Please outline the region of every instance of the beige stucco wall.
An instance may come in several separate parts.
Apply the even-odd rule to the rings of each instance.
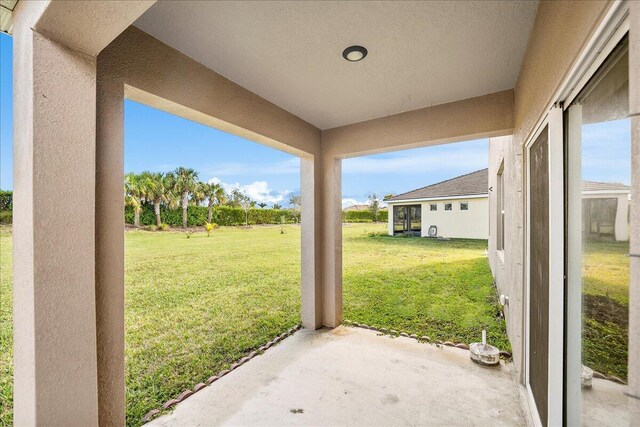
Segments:
[[[388,225],[388,234],[393,236],[393,206],[416,204],[421,204],[421,237],[428,237],[428,228],[434,224],[437,228],[439,237],[453,238],[486,239],[488,238],[489,213],[488,209],[489,205],[488,197],[481,198],[460,198],[441,200],[425,201],[413,203],[409,202],[403,203],[388,203],[389,208]],[[469,210],[460,210],[460,203],[467,202]],[[445,211],[444,207],[446,203],[452,203],[452,211]],[[437,211],[431,211],[429,207],[433,204],[437,205]]]
[[[521,373],[523,358],[522,350],[524,330],[524,288],[522,279],[523,271],[523,238],[522,211],[523,207],[522,198],[522,177],[520,168],[522,163],[512,136],[496,138],[491,138],[489,144],[489,187],[494,189],[489,194],[489,230],[488,253],[491,269],[499,294],[505,294],[509,299],[509,304],[504,307],[507,331],[512,347],[513,352],[514,366],[517,372]],[[504,208],[505,212],[504,223],[505,236],[504,240],[505,246],[504,251],[497,252],[497,234],[498,218],[496,197],[497,193],[497,171],[504,160],[504,167],[503,173],[505,188]]]
[[[521,381],[524,381],[523,361],[524,309],[523,293],[524,255],[524,199],[523,192],[525,163],[523,159],[524,145],[534,130],[536,124],[547,112],[557,91],[611,3],[603,1],[582,2],[578,1],[541,2],[538,10],[514,93],[514,127],[513,138],[497,138],[491,140],[489,156],[489,186],[495,186],[495,176],[502,157],[505,163],[505,241],[504,264],[495,254],[495,235],[490,235],[490,259],[497,285],[500,291],[510,297],[509,305],[505,310],[508,334],[513,348],[514,365]],[[490,217],[495,217],[495,201],[490,201]],[[490,194],[490,199],[495,198],[495,192]]]
[[[378,153],[388,151],[406,149],[510,134],[513,130],[513,90],[508,90],[420,109],[322,131],[322,144],[324,152],[337,157],[351,157]]]
[[[105,67],[104,73],[121,82],[128,98],[168,112],[248,139],[296,155],[319,154],[321,134],[319,129],[283,109],[224,77],[135,27],[129,27],[99,54]]]
[[[96,178],[96,53],[154,2],[147,1],[125,8],[125,2],[42,1],[38,2],[21,1],[14,11],[14,278],[14,421],[16,425],[97,425],[99,416],[97,375],[95,202]]]
[[[506,256],[502,265],[490,249],[490,259],[500,291],[511,297],[506,313],[516,370],[522,374],[523,209],[523,144],[549,105],[556,90],[608,5],[604,2],[541,2],[515,89],[319,132],[315,127],[134,28],[124,31],[98,58],[97,90],[85,90],[92,84],[91,60],[78,51],[95,55],[110,38],[117,34],[148,6],[124,7],[109,15],[115,2],[91,2],[90,21],[74,21],[87,2],[55,2],[49,20],[38,21],[39,29],[75,48],[78,52],[47,40],[34,41],[24,25],[26,39],[16,33],[16,108],[16,222],[15,232],[16,274],[16,417],[33,425],[39,412],[43,420],[68,421],[73,414],[63,410],[74,407],[85,424],[96,424],[95,368],[90,359],[97,360],[101,423],[122,424],[124,372],[123,343],[122,147],[122,102],[123,96],[300,156],[313,161],[313,173],[303,172],[303,205],[314,207],[314,215],[302,219],[314,223],[303,231],[303,271],[303,289],[312,289],[312,311],[302,318],[316,326],[322,309],[322,322],[332,327],[341,320],[341,158],[412,147],[513,134],[513,138],[492,139],[490,146],[490,187],[499,156],[505,158],[506,202]],[[37,211],[64,216],[65,208],[80,196],[79,205],[90,209],[71,212],[83,218],[52,226],[33,214]],[[50,198],[50,194],[71,187],[70,182],[83,182],[90,187],[64,197]],[[637,172],[634,177],[632,227],[638,227],[637,190],[640,184]],[[635,73],[639,60],[637,34],[632,38],[631,73]],[[630,320],[630,346],[638,341],[638,322],[634,316]],[[56,99],[33,97],[34,80]],[[637,146],[640,125],[634,116],[634,165],[639,163]],[[632,88],[632,114],[638,114],[637,90]],[[632,311],[639,306],[637,291],[631,299]],[[44,325],[43,313],[58,323]],[[60,142],[59,150],[52,150],[47,141]],[[640,268],[636,257],[632,259],[632,272]],[[639,252],[637,239],[632,238],[632,251]],[[638,380],[632,378],[632,389],[638,390]],[[59,373],[71,373],[61,383]]]
[[[628,365],[629,393],[637,398],[629,398],[630,419],[637,423],[640,418],[640,298],[640,82],[640,2],[633,2],[630,6],[630,31],[629,35],[630,47],[629,67],[630,95],[631,134],[631,155],[632,173],[631,177],[630,242],[630,287],[629,310],[629,361]]]
[[[98,382],[101,423],[124,423],[124,282],[123,201],[123,101],[125,97],[200,123],[205,124],[301,157],[302,237],[302,321],[305,327],[316,328],[324,324],[335,326],[334,318],[322,319],[323,291],[330,292],[330,288],[321,286],[324,275],[322,240],[325,216],[321,215],[323,203],[322,163],[320,144],[320,131],[315,127],[203,66],[192,59],[134,27],[129,27],[98,55],[97,79],[96,204],[96,301],[98,360]]]

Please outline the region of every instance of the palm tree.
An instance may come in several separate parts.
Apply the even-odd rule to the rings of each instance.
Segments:
[[[293,212],[296,219],[299,223],[299,217],[301,213],[301,196],[299,195],[295,195],[290,198],[289,202],[292,207]]]
[[[180,204],[180,194],[176,194],[175,188],[176,184],[175,185],[176,180],[175,176],[172,171],[164,174],[164,186],[166,190],[165,195],[167,207],[170,209],[176,209]]]
[[[190,201],[192,205],[197,206],[201,203],[206,200],[206,187],[208,184],[198,181],[192,193]]]
[[[257,204],[259,205],[257,206],[261,206],[259,207],[263,209],[267,206],[267,203],[261,202]]]
[[[167,176],[163,173],[157,173],[143,172],[143,174],[146,190],[146,198],[153,203],[157,226],[161,226],[161,220],[160,207],[163,202],[168,203],[171,196],[172,196],[170,187],[166,186],[171,183],[167,180]]]
[[[219,205],[225,202],[226,196],[223,188],[219,184],[213,183],[207,183],[209,184],[204,184],[202,189],[205,197],[208,203],[208,223],[212,223],[213,207],[215,205]]]
[[[238,200],[241,208],[244,210],[245,214],[245,226],[248,227],[248,213],[251,207],[252,207],[252,203],[255,203],[249,196],[242,192],[238,192]]]
[[[174,191],[181,196],[180,200],[183,212],[183,228],[187,228],[187,211],[189,200],[189,195],[197,190],[197,184],[198,172],[190,168],[178,167],[174,172]]]
[[[134,213],[134,226],[139,227],[140,225],[140,214],[142,210],[142,206],[145,196],[145,192],[140,175],[133,173],[129,173],[125,175],[125,204],[133,207]]]

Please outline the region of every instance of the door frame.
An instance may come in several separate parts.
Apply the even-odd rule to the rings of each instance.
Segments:
[[[529,214],[529,149],[544,127],[549,123],[549,161],[551,167],[551,157],[557,158],[557,150],[566,145],[571,150],[570,141],[564,141],[562,118],[564,110],[570,106],[572,101],[625,34],[629,32],[629,3],[625,0],[614,0],[602,18],[581,52],[549,102],[546,112],[539,118],[534,127],[535,131],[528,137],[523,153],[524,195],[524,275],[525,297],[523,302],[524,324],[523,328],[524,374],[526,398],[530,406],[533,421],[536,426],[541,425],[534,399],[529,386],[529,325]],[[558,250],[550,260],[550,284],[552,279],[551,272],[551,261],[554,261],[554,276],[558,281],[559,273],[556,267],[558,262],[562,262],[562,289],[563,299],[555,301],[550,294],[550,304],[554,303],[553,323],[554,327],[549,330],[557,335],[549,342],[557,345],[558,339],[562,345],[561,352],[554,356],[550,347],[549,373],[558,372],[558,377],[549,380],[549,425],[579,425],[580,403],[576,397],[580,392],[580,384],[567,382],[567,374],[580,369],[580,349],[576,347],[576,340],[571,338],[579,326],[577,321],[571,318],[578,308],[570,303],[577,298],[566,290],[567,282],[564,276],[570,270],[571,260],[565,260],[565,253],[571,259],[571,250],[565,251],[565,235],[559,235],[563,244],[559,244],[551,233],[550,250]],[[562,218],[562,230],[564,234],[565,222],[564,200],[562,200],[562,212],[552,213],[552,201],[557,211],[558,194],[550,195],[550,227],[552,218]],[[550,173],[550,180],[559,173],[556,167]],[[567,182],[563,175],[561,190],[565,191]],[[567,357],[566,364],[561,358],[565,351]],[[562,152],[562,161],[570,161]],[[559,310],[555,306],[559,302],[564,306]],[[563,140],[559,143],[554,143],[559,137]],[[555,123],[552,135],[551,122]],[[564,162],[560,164],[564,173]],[[569,301],[564,301],[564,293]],[[558,334],[558,328],[563,329]],[[570,239],[566,244],[571,245]],[[559,164],[555,161],[554,166]]]
[[[555,105],[547,112],[525,145],[525,189],[525,272],[525,305],[524,309],[525,323],[524,345],[525,353],[525,384],[528,402],[533,409],[532,417],[536,426],[548,425],[553,426],[562,424],[563,417],[564,351],[564,152],[563,111],[562,106]],[[548,132],[549,220],[549,312],[547,406],[548,418],[544,424],[540,418],[530,384],[530,350],[529,346],[530,332],[530,248],[531,239],[530,164],[530,150],[533,144],[546,128]],[[563,185],[556,185],[559,181]]]
[[[591,48],[586,51],[585,57],[590,58],[589,65],[578,73],[580,77],[565,99],[564,114],[567,124],[567,130],[565,138],[566,173],[566,274],[565,291],[566,295],[565,348],[566,355],[565,378],[565,420],[567,425],[580,425],[582,414],[582,388],[581,384],[582,354],[582,243],[583,236],[582,223],[582,172],[582,106],[571,103],[610,56],[618,45],[629,32],[630,27],[627,2],[621,1],[616,4],[601,24],[601,28],[591,42]]]
[[[395,224],[396,226],[396,209],[403,209],[405,212],[405,217],[402,222],[403,224],[403,229],[400,233],[404,234],[409,233],[414,233],[414,230],[412,228],[412,208],[417,207],[420,211],[420,229],[419,233],[422,235],[422,203],[413,203],[411,204],[393,205],[391,214],[392,216],[393,231],[393,235],[396,235]]]

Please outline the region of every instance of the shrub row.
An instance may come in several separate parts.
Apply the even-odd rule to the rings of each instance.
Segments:
[[[286,223],[292,223],[296,222],[294,214],[291,210],[261,209],[251,208],[248,215],[249,224],[280,224],[283,215]],[[213,214],[213,222],[219,225],[224,226],[245,225],[245,213],[243,209],[225,206],[221,206],[214,209]],[[187,210],[187,220],[188,226],[192,227],[203,226],[207,221],[208,211],[207,207],[197,206],[189,206]],[[161,211],[161,221],[173,227],[178,227],[182,226],[182,209],[163,209]],[[156,221],[152,206],[144,205],[140,217],[140,221],[141,225],[151,225],[156,224]],[[132,207],[128,206],[125,209],[125,222],[132,225],[134,221],[134,213]]]
[[[12,224],[12,211],[0,210],[0,224]]]
[[[14,192],[10,191],[4,190],[0,190],[0,211],[12,211],[13,205],[12,197]]]
[[[373,216],[370,211],[366,210],[367,211],[348,211],[343,213],[343,220],[346,222],[360,223],[367,222],[373,222]],[[379,222],[386,222],[388,218],[388,213],[385,209],[384,211],[378,211],[377,220]]]

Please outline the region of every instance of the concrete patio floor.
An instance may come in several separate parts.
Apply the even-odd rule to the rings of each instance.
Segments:
[[[517,384],[514,380],[511,366],[502,364],[493,368],[482,367],[469,360],[469,351],[420,343],[411,338],[378,336],[376,332],[359,328],[339,327],[315,331],[302,330],[180,403],[173,412],[151,421],[149,426],[276,425],[503,425],[515,426],[526,425]]]
[[[582,416],[582,422],[584,427],[597,426],[629,426],[629,408],[628,403],[629,397],[624,393],[628,392],[628,387],[608,380],[594,378],[592,382],[593,385],[591,389],[583,389]]]

